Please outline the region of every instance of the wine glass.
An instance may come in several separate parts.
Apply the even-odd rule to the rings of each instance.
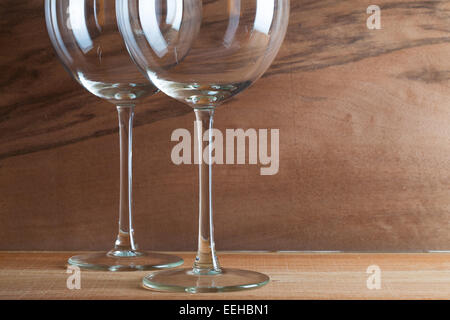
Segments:
[[[116,0],[119,28],[132,58],[147,74],[151,81],[162,91],[171,97],[185,103],[193,108],[196,116],[199,166],[199,224],[198,251],[193,267],[163,271],[146,276],[143,281],[144,287],[166,291],[206,292],[233,291],[258,287],[268,283],[269,277],[258,272],[221,268],[215,252],[213,232],[212,163],[212,133],[213,117],[215,108],[247,88],[263,74],[273,61],[282,43],[288,25],[289,9],[289,0]],[[205,143],[202,132],[209,132]],[[203,149],[206,156],[203,161]]]
[[[78,255],[72,257],[68,260],[69,264],[85,268],[115,271],[138,270],[147,270],[178,266],[183,263],[182,259],[175,256],[138,250],[133,229],[132,210],[132,130],[135,104],[139,99],[157,93],[157,89],[140,71],[130,58],[117,26],[115,1],[107,0],[45,0],[46,24],[51,41],[62,63],[68,72],[85,88],[91,93],[116,105],[119,121],[120,151],[120,192],[119,231],[113,249],[107,252]]]

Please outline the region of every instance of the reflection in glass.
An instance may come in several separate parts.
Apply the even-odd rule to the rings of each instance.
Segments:
[[[163,0],[117,0],[118,7],[117,11],[119,26],[131,55],[140,68],[144,70],[153,83],[166,94],[192,107],[199,125],[197,129],[198,149],[197,159],[203,159],[203,150],[207,150],[205,161],[199,161],[199,228],[197,257],[192,268],[170,270],[154,273],[144,278],[144,287],[169,291],[208,292],[241,290],[258,287],[267,283],[269,279],[266,275],[251,271],[222,268],[216,256],[213,232],[212,160],[212,139],[213,117],[215,108],[244,90],[256,81],[268,68],[279,50],[287,28],[289,13],[289,0],[217,0],[213,1],[201,0],[181,0],[177,1]],[[203,132],[210,130],[209,141],[203,141]]]
[[[74,256],[69,259],[70,264],[85,268],[116,271],[123,270],[146,270],[170,267],[180,265],[183,261],[176,256],[140,251],[137,246],[133,228],[132,203],[132,130],[135,104],[142,98],[156,93],[157,89],[139,70],[130,58],[117,27],[115,2],[111,0],[46,0],[45,4],[47,28],[53,45],[61,61],[69,73],[84,87],[93,94],[116,105],[119,118],[120,156],[120,192],[119,215],[119,232],[113,249],[107,252]]]

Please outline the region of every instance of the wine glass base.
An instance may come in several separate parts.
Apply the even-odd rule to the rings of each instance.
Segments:
[[[92,253],[79,255],[69,258],[68,263],[81,268],[86,269],[109,271],[128,271],[153,270],[176,267],[183,264],[183,259],[177,256],[153,252],[137,251],[128,251],[121,254],[117,251],[110,251],[108,252]]]
[[[146,276],[143,280],[143,284],[144,288],[162,291],[197,293],[203,293],[222,292],[237,291],[256,288],[260,287],[268,283],[270,279],[267,275],[252,271],[233,269],[222,269],[222,273],[214,274],[201,275],[193,272],[192,268],[184,268],[182,269],[168,270],[154,273]]]

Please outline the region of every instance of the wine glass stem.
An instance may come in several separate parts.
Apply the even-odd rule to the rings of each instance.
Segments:
[[[135,251],[137,247],[135,243],[132,216],[132,142],[134,110],[134,105],[119,105],[117,107],[119,122],[120,152],[120,197],[119,220],[119,232],[115,244],[114,251],[119,255],[128,255],[131,251]]]
[[[215,250],[213,220],[212,178],[212,165],[211,161],[212,151],[212,136],[214,108],[203,108],[201,109],[194,109],[196,117],[196,125],[197,153],[197,157],[199,165],[199,226],[198,249],[197,255],[193,267],[194,272],[200,274],[220,273],[221,271]],[[208,137],[205,144],[203,137],[206,132]]]

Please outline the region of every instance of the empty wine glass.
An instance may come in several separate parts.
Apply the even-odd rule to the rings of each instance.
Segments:
[[[162,91],[168,95],[191,106],[194,110],[198,125],[197,127],[199,170],[199,224],[198,251],[193,267],[163,271],[146,276],[143,281],[145,287],[159,290],[174,291],[201,292],[234,291],[262,286],[269,281],[269,277],[263,274],[251,271],[221,268],[216,255],[213,234],[212,166],[212,128],[214,111],[216,107],[247,88],[263,74],[273,61],[282,43],[288,23],[290,0],[116,0],[119,28],[134,61],[143,69],[154,84]],[[203,141],[203,133],[209,130],[209,141]],[[205,146],[206,161],[202,161]]]
[[[84,87],[93,94],[116,105],[119,119],[120,153],[120,194],[119,227],[118,235],[113,249],[107,252],[87,254],[74,256],[69,259],[69,264],[85,268],[115,271],[136,270],[146,270],[178,266],[184,261],[178,257],[164,254],[147,252],[138,250],[133,229],[132,212],[132,130],[135,105],[138,99],[156,93],[157,89],[139,70],[130,58],[117,26],[115,1],[107,0],[46,0],[45,4],[46,22],[49,35],[53,45],[61,61],[69,73]]]

